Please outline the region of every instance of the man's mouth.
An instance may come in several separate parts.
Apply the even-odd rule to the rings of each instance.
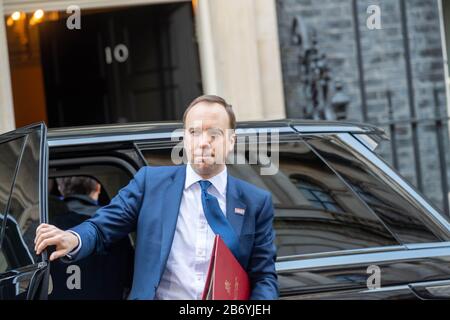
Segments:
[[[212,162],[210,161],[214,160],[214,154],[208,153],[196,153],[198,154],[194,154],[195,163],[196,162]]]
[[[197,157],[213,157],[214,155],[213,153],[209,152],[197,152],[199,153],[194,153],[194,156]]]

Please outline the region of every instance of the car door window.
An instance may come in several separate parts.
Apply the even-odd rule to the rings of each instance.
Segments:
[[[0,142],[0,153],[2,156],[2,161],[0,161],[0,249],[3,245],[3,240],[6,229],[8,225],[8,216],[7,218],[8,205],[14,180],[14,177],[23,148],[23,144],[26,137],[22,137]],[[5,272],[8,268],[8,262],[1,249],[0,251],[0,273]]]
[[[260,165],[250,165],[253,175],[262,181],[259,185],[271,192],[273,196],[275,211],[274,225],[276,232],[276,243],[279,257],[367,248],[399,245],[398,241],[377,216],[355,194],[333,170],[303,141],[280,143],[279,148],[279,171],[274,175],[259,175]],[[230,174],[234,172],[239,176],[239,172],[244,169],[239,165],[230,167]]]
[[[24,138],[17,138],[1,143],[0,146],[0,155],[2,155],[2,161],[0,161],[0,230],[0,242],[1,244],[2,236],[3,224],[6,223],[6,213],[12,185],[14,180],[14,175],[16,171],[17,164],[23,147]]]
[[[427,223],[423,218],[425,213],[408,201],[403,195],[371,170],[367,163],[357,158],[349,148],[336,137],[332,136],[325,136],[323,137],[311,137],[306,140],[346,182],[383,222],[396,236],[400,240],[402,244],[435,242],[441,240],[432,230],[433,226]]]
[[[39,172],[41,136],[41,132],[37,131],[28,134],[25,138],[22,154],[9,201],[10,205],[4,223],[5,228],[2,249],[3,253],[7,258],[7,266],[5,271],[12,269],[34,264],[37,260],[34,250],[34,239],[36,229],[40,222],[40,215],[39,206],[40,202],[39,185]]]

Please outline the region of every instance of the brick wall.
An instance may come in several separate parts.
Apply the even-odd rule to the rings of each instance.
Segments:
[[[404,124],[399,124],[396,131],[399,172],[416,186],[417,180],[411,127],[409,121],[411,115],[402,20],[401,0],[357,0],[357,10],[367,110],[367,122],[389,129],[386,123],[389,119],[386,91],[392,91],[393,118],[398,121],[405,120]],[[310,32],[316,30],[319,50],[327,55],[332,77],[331,88],[333,88],[333,82],[338,80],[343,83],[345,93],[350,99],[347,120],[356,121],[363,121],[362,98],[359,82],[357,51],[352,0],[277,0],[277,10],[286,107],[288,117],[302,117],[301,111],[306,100],[300,80],[301,76],[298,64],[300,48],[292,43],[291,26],[293,18],[298,16]],[[434,88],[439,90],[438,100],[441,114],[446,116],[445,86],[437,1],[433,0],[406,0],[407,30],[412,80],[414,110],[420,122],[418,128],[418,145],[424,192],[437,206],[442,207],[441,177],[438,159],[436,129],[434,122],[424,122],[435,116]],[[381,10],[381,30],[370,30],[366,24],[368,16],[367,9],[369,5],[378,5]],[[391,164],[393,160],[390,144],[385,142],[379,148],[377,152]],[[444,128],[447,159],[447,168],[450,168],[450,154],[448,130]],[[450,170],[447,170],[447,179],[450,185]]]

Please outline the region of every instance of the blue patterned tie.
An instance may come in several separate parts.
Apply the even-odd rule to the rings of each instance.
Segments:
[[[217,198],[206,191],[211,186],[212,182],[205,180],[200,180],[199,183],[201,187],[202,194],[201,199],[204,212],[206,218],[210,226],[214,233],[220,235],[223,240],[227,246],[238,260],[240,256],[239,243],[238,238],[231,225],[223,213],[219,205]]]

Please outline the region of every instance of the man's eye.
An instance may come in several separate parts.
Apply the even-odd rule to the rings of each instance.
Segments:
[[[209,133],[210,136],[213,137],[217,137],[221,136],[221,132],[218,130],[210,130]]]
[[[190,129],[190,131],[189,131],[191,135],[197,136],[200,135],[201,131],[196,129]]]

